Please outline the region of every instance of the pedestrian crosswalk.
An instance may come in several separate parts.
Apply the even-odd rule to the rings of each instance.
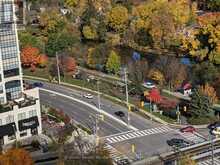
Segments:
[[[125,163],[129,164],[130,161],[129,161],[128,157],[127,157],[119,152],[119,151],[115,149],[115,148],[108,144],[107,143],[104,147],[104,150],[108,151],[110,155],[110,156],[112,159],[114,163],[114,164],[118,164],[118,162],[123,162],[124,164],[125,165],[127,164]]]
[[[162,126],[160,127],[152,128],[144,130],[140,130],[127,133],[123,134],[121,134],[109,137],[106,138],[107,143],[110,144],[119,142],[131,139],[145,136],[149,135],[162,133],[172,131],[170,130],[174,130],[173,129],[167,126]]]
[[[205,137],[204,138],[201,134],[197,133],[183,132],[185,133],[178,131],[179,134],[183,137],[189,141],[193,143],[197,143],[195,144],[203,142],[206,140]]]
[[[214,158],[214,162],[213,160],[214,163],[212,164],[212,159],[208,159],[203,161],[198,162],[197,165],[216,165],[220,165],[220,159],[218,158]]]

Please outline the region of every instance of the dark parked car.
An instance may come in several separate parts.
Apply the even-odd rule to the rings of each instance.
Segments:
[[[180,132],[184,132],[182,133],[187,132],[194,133],[196,130],[193,126],[188,126],[183,128],[182,129],[181,127]]]
[[[32,86],[37,87],[43,87],[43,83],[39,82],[36,82],[32,84],[34,85]]]
[[[215,129],[216,127],[220,127],[220,122],[218,122],[220,121],[209,124],[207,128],[211,130]]]
[[[124,117],[125,116],[124,112],[120,111],[116,111],[118,112],[115,112],[115,116],[116,115],[120,117]]]
[[[172,138],[174,139],[168,140],[167,139],[167,144],[170,146],[175,147],[173,146],[177,147],[182,148],[187,146],[191,144],[190,143],[182,139]]]
[[[117,161],[117,165],[130,165],[130,163],[128,159],[121,159]]]

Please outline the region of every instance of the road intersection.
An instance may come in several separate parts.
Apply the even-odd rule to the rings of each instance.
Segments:
[[[127,111],[125,107],[116,104],[108,100],[101,98],[101,108],[105,113],[105,120],[99,122],[99,129],[98,133],[101,138],[107,142],[107,146],[106,149],[111,150],[112,157],[116,159],[128,157],[131,161],[132,160],[136,159],[137,153],[143,157],[159,155],[160,154],[174,150],[169,146],[167,144],[167,140],[174,138],[181,138],[194,143],[196,143],[206,140],[200,134],[182,133],[178,130],[170,127],[144,118],[136,114],[131,113],[131,126],[126,126],[126,115],[124,119],[114,115],[114,111],[115,112],[119,110],[125,112]],[[48,105],[55,108],[61,109],[71,117],[78,122],[86,126],[91,125],[89,118],[90,115],[95,115],[99,112],[93,109],[97,108],[97,97],[94,96],[93,99],[87,99],[83,97],[84,92],[57,85],[56,84],[44,83],[43,89],[40,90],[40,100],[42,104]],[[131,146],[135,144],[135,153],[132,153]]]

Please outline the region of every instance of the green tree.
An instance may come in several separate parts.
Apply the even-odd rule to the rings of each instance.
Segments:
[[[213,114],[212,115],[213,110],[212,109],[212,104],[209,98],[209,97],[206,96],[201,93],[196,89],[193,91],[193,95],[192,93],[191,98],[190,109],[189,107],[188,112],[191,116],[191,117],[197,119],[201,117],[204,118],[208,117],[206,118],[208,118],[212,116]]]
[[[212,63],[208,62],[203,62],[200,64],[195,64],[192,69],[192,79],[195,84],[199,84],[203,85],[207,83],[211,83],[216,79],[218,75],[218,71],[217,69]]]
[[[89,48],[88,51],[87,62],[88,66],[95,69],[95,68],[99,70],[102,70],[104,66],[104,65],[106,62],[107,58],[106,58],[108,54],[108,49],[109,51],[108,45],[104,44],[101,44],[96,47],[94,48]]]
[[[116,52],[112,50],[113,51],[111,51],[106,64],[106,69],[107,67],[108,72],[114,73],[114,74],[118,72],[120,68],[120,63],[121,65],[120,61],[120,57]]]
[[[64,32],[56,33],[50,33],[48,37],[48,41],[46,45],[46,51],[47,55],[52,57],[55,56],[56,52],[61,52],[67,49],[68,48],[69,48],[76,42],[76,38],[72,35],[66,31],[62,31]]]
[[[188,156],[184,156],[182,157],[181,158],[179,164],[180,165],[196,165],[196,162]]]
[[[32,35],[31,33],[27,32],[19,32],[18,35],[19,38],[19,42],[21,49],[29,45],[30,46],[38,48],[43,51],[42,48],[43,50],[43,44],[40,38]]]
[[[109,27],[113,29],[115,31],[119,32],[123,31],[126,27],[128,23],[128,17],[129,17],[127,8],[124,7],[120,5],[113,7],[109,13],[107,14],[107,18]]]
[[[149,31],[150,30],[144,29],[146,28],[141,28],[135,35],[134,41],[139,45],[142,46],[151,46],[153,43],[153,39]]]
[[[209,10],[214,11],[220,11],[220,0],[207,0],[207,6]]]

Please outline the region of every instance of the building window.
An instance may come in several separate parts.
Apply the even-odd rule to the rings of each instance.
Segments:
[[[5,98],[4,97],[0,97],[0,104],[3,104],[5,102]]]
[[[4,86],[0,85],[0,94],[3,93],[3,87]]]
[[[10,100],[15,99],[20,97],[21,93],[21,84],[20,80],[15,80],[13,81],[7,82],[5,83],[6,93],[7,100]]]
[[[9,135],[8,138],[8,140],[14,140],[16,138],[14,133],[13,135]]]
[[[18,76],[19,74],[19,68],[15,68],[15,69],[8,70],[4,70],[4,77],[6,78],[14,76]]]
[[[4,3],[3,6],[4,18],[4,22],[12,22],[13,18],[13,10],[12,3]]]
[[[8,124],[14,122],[14,116],[12,115],[8,115],[6,118],[6,124]]]
[[[29,112],[29,117],[37,116],[37,113],[35,109],[30,111]]]
[[[19,113],[18,116],[18,120],[22,120],[26,118],[26,113],[24,111],[23,113]]]
[[[20,137],[22,137],[27,136],[27,132],[26,131],[21,133],[20,132]]]

